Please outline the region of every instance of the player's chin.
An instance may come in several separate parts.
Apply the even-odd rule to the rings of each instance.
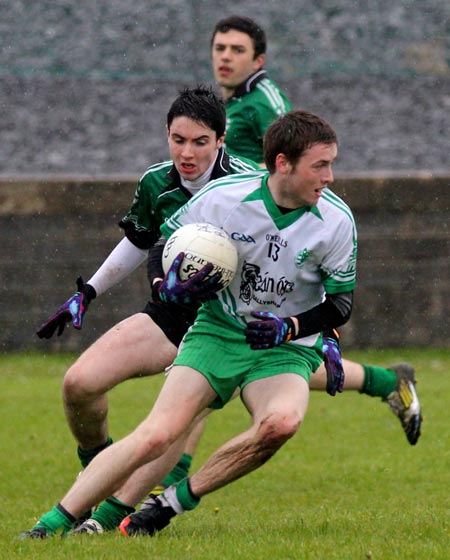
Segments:
[[[216,81],[219,86],[224,88],[233,90],[236,88],[237,84],[235,84],[233,79],[231,78],[232,77],[220,75],[216,77]]]

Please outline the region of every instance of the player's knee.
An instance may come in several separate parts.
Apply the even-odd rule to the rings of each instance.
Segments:
[[[144,464],[161,456],[168,450],[173,441],[169,433],[164,430],[158,430],[154,429],[146,430],[141,426],[135,431],[134,436],[136,440],[136,450],[137,460],[140,464]]]
[[[76,363],[71,366],[64,376],[62,387],[63,396],[65,401],[72,402],[84,401],[96,396],[99,394],[98,387],[92,383],[88,376],[84,375],[83,369]]]
[[[278,411],[269,414],[260,424],[258,432],[262,442],[269,447],[276,449],[282,445],[295,434],[299,427],[302,420],[296,412]]]

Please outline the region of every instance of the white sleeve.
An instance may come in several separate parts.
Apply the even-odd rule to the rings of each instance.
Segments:
[[[93,286],[98,296],[105,292],[105,291],[118,283],[126,277],[141,264],[146,260],[148,253],[146,250],[140,249],[134,246],[125,236],[113,250],[97,271],[87,283]]]

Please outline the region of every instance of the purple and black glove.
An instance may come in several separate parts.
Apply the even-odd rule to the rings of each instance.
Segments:
[[[213,299],[217,299],[217,292],[223,288],[223,284],[221,281],[221,273],[217,272],[210,276],[209,275],[213,269],[213,265],[209,263],[189,278],[185,280],[181,280],[179,276],[179,270],[185,254],[182,252],[177,255],[158,288],[159,298],[163,303],[168,303],[192,306]]]
[[[336,396],[336,392],[342,392],[344,387],[345,374],[343,368],[342,357],[339,342],[339,334],[334,328],[333,330],[323,335],[323,358],[327,376],[326,392],[332,396]]]
[[[57,336],[60,336],[63,332],[67,323],[72,322],[74,328],[80,330],[82,326],[83,318],[91,301],[97,296],[95,290],[90,284],[85,284],[80,276],[76,281],[78,291],[68,300],[46,321],[40,326],[36,333],[39,338],[43,338],[50,339],[58,328]]]
[[[293,320],[289,317],[285,318],[281,318],[270,312],[263,312],[253,311],[252,314],[257,320],[249,322],[245,330],[246,342],[250,344],[251,348],[256,350],[261,349],[268,349],[290,340],[295,332],[295,328]]]

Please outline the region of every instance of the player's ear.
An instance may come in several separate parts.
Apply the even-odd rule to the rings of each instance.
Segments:
[[[255,58],[253,62],[253,68],[254,72],[258,71],[265,63],[266,59],[266,57],[265,53],[261,53],[256,57]]]
[[[166,129],[167,139],[169,139],[170,131],[170,129],[168,125],[166,123],[166,127],[165,127]]]
[[[275,159],[275,166],[277,171],[282,174],[286,174],[290,173],[292,169],[292,165],[285,154],[281,153],[278,153]]]
[[[223,146],[225,138],[225,134],[222,135],[222,136],[217,139],[217,148],[221,148]]]

